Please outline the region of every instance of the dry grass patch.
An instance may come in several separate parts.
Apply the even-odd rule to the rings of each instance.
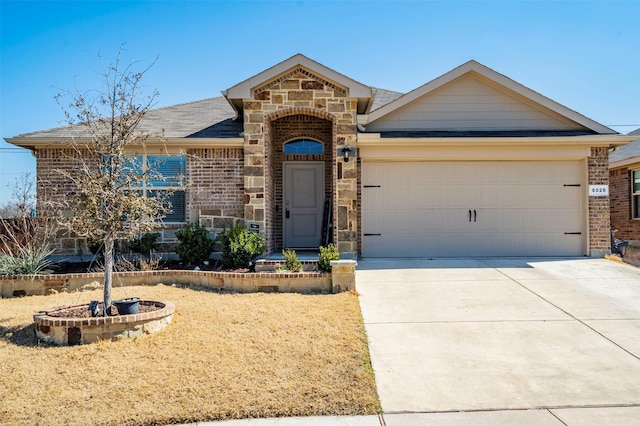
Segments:
[[[132,340],[108,341],[76,347],[39,347],[34,335],[32,315],[36,311],[55,306],[83,303],[101,298],[101,291],[36,296],[0,300],[0,424],[15,425],[148,425],[239,418],[320,415],[360,415],[377,413],[380,408],[369,360],[365,334],[357,297],[349,293],[316,296],[293,294],[222,294],[161,285],[152,287],[114,288],[114,298],[137,296],[146,299],[174,301],[176,308],[172,324],[160,333]]]

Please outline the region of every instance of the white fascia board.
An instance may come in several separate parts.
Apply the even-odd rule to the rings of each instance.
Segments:
[[[146,140],[144,145],[151,147],[166,147],[167,149],[190,148],[240,148],[244,146],[244,138],[239,137],[237,138],[169,138],[159,139],[151,138]],[[51,137],[26,137],[24,138],[4,138],[8,143],[31,150],[41,148],[47,148],[56,146],[61,147],[70,147],[74,143],[86,144],[91,142],[91,138],[77,138],[73,139],[69,138]],[[143,145],[131,145],[131,147],[138,147]]]
[[[368,122],[368,115],[366,114],[358,114],[356,117],[356,124],[361,125],[366,125]]]
[[[636,156],[638,157],[633,157],[622,160],[617,161],[615,162],[611,162],[609,165],[609,170],[625,167],[632,169],[640,168],[640,156]],[[633,166],[631,165],[635,165],[634,167],[630,167],[628,166]]]
[[[546,136],[524,137],[429,137],[407,138],[381,138],[379,133],[373,133],[371,134],[359,134],[357,142],[358,146],[381,146],[385,145],[397,147],[421,145],[428,146],[454,146],[477,145],[496,146],[531,145],[544,146],[567,145],[578,145],[598,147],[598,146],[607,147],[625,145],[635,138],[623,135],[595,135],[573,136]]]
[[[617,134],[617,132],[578,113],[503,75],[471,59],[462,65],[406,94],[369,114],[369,122],[372,122],[408,104],[421,97],[470,72],[474,72],[562,116],[600,134]]]

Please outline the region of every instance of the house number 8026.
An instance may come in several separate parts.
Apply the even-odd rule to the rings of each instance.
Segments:
[[[607,185],[589,185],[589,195],[592,196],[608,196],[609,194],[609,186]]]

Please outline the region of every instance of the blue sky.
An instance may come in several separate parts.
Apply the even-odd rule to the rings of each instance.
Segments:
[[[63,114],[53,97],[60,89],[91,89],[99,87],[99,52],[108,60],[115,56],[120,45],[125,44],[124,60],[148,63],[159,57],[145,78],[147,87],[160,91],[158,107],[217,96],[225,89],[299,52],[362,83],[405,93],[473,58],[483,64],[596,121],[625,133],[640,127],[640,0],[503,1],[322,1],[318,0],[248,1],[20,1],[0,0],[0,137],[4,138],[63,125]],[[35,173],[35,161],[28,152],[0,141],[0,206],[11,195],[7,185],[24,171]]]

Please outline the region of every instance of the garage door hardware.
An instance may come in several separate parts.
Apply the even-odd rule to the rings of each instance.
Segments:
[[[364,233],[364,236],[381,236],[381,234],[379,233]]]
[[[364,188],[379,188],[382,186],[380,185],[364,185]]]
[[[563,234],[568,235],[580,235],[583,233],[581,232],[566,232]]]
[[[567,187],[579,187],[582,185],[580,184],[565,184],[562,186]]]
[[[473,212],[472,210],[467,211],[469,212],[469,222],[471,222],[473,216],[473,222],[476,222],[477,220],[477,212],[474,208]]]

